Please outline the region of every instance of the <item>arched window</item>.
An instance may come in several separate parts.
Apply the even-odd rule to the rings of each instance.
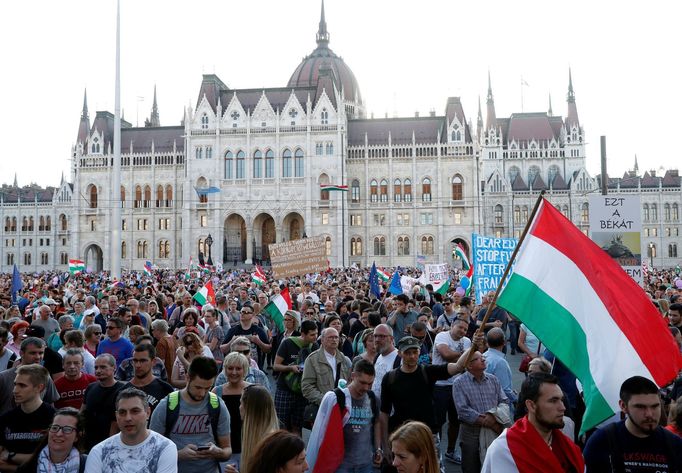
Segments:
[[[327,256],[331,256],[332,254],[332,242],[331,237],[327,236],[325,239],[325,255]]]
[[[7,260],[7,265],[13,265],[15,260],[14,259],[14,254],[12,253],[7,253],[6,262]]]
[[[171,185],[167,185],[166,188],[166,197],[165,206],[168,207],[172,207],[173,205],[173,190]]]
[[[452,200],[460,201],[463,200],[463,180],[461,175],[457,174],[452,177]]]
[[[586,202],[582,204],[581,209],[581,223],[584,224],[588,224],[589,222],[589,204]]]
[[[502,205],[498,204],[494,207],[494,223],[497,225],[502,225],[504,217]]]
[[[121,208],[125,208],[126,193],[125,188],[126,187],[122,186],[120,188],[120,198]]]
[[[303,177],[304,175],[304,154],[303,152],[300,148],[295,151],[295,177]]]
[[[121,258],[124,259],[127,257],[127,246],[125,241],[122,241],[121,244]]]
[[[328,124],[328,112],[326,108],[323,108],[321,112],[321,124],[325,125]]]
[[[205,242],[205,238],[201,238],[198,240],[197,253],[198,254],[203,254],[205,257],[208,253],[208,247]]]
[[[409,237],[405,236],[399,236],[397,242],[397,252],[398,256],[406,256],[410,254],[410,246]]]
[[[400,179],[395,179],[394,182],[394,201],[397,202],[401,202],[402,198],[402,187]]]
[[[51,231],[51,217],[49,216],[46,217],[45,226],[45,230],[47,231]]]
[[[646,203],[644,204],[643,205],[643,220],[647,223],[650,219],[649,205]]]
[[[677,222],[679,219],[679,208],[677,203],[673,203],[672,206],[672,213],[671,217],[672,221]]]
[[[60,230],[63,231],[67,231],[68,229],[68,222],[65,214],[61,214],[59,217],[60,225]]]
[[[45,225],[44,216],[41,215],[39,218],[39,231],[44,231],[45,229]]]
[[[352,181],[351,186],[351,202],[356,203],[360,202],[360,184],[359,180],[356,179]]]
[[[425,177],[422,182],[422,201],[425,202],[431,202],[432,200],[431,187],[431,182],[430,178],[426,177]]]
[[[375,237],[374,240],[374,253],[375,255],[382,256],[386,255],[386,252],[385,237],[381,236],[383,237]]]
[[[196,188],[201,189],[205,189],[208,187],[208,183],[204,177],[202,175],[196,182]],[[204,192],[203,192],[199,194],[199,203],[208,203],[208,194]]]
[[[522,221],[525,222],[528,220],[529,216],[529,210],[528,206],[524,205],[522,208]]]
[[[170,254],[170,242],[167,240],[160,240],[158,246],[158,257],[161,258],[169,258]]]
[[[263,156],[261,150],[255,150],[253,157],[253,177],[257,179],[262,178],[263,172],[262,166],[263,162]]]
[[[137,185],[135,188],[135,197],[134,208],[138,208],[142,207],[142,191],[141,186]]]
[[[354,237],[352,238],[351,239],[351,246],[350,250],[352,256],[357,256],[362,255],[362,239],[359,237]]]
[[[28,222],[28,231],[34,231],[34,220],[33,216],[30,216]]]
[[[290,149],[285,149],[282,155],[282,175],[284,178],[288,178],[292,176],[292,155]]]
[[[374,203],[378,202],[378,186],[377,182],[374,178],[370,183],[370,201]]]
[[[658,221],[657,208],[657,204],[653,203],[650,208],[651,212],[651,220],[652,222],[656,222]]]
[[[46,252],[42,252],[41,255],[40,260],[40,264],[43,265],[47,265],[49,261],[48,253]]]
[[[204,113],[201,118],[201,128],[204,129],[208,129],[209,121],[209,119],[206,113]]]
[[[319,184],[322,185],[320,186],[329,184],[329,179],[328,174],[324,173],[320,175],[319,180]],[[330,196],[328,190],[321,190],[320,193],[320,199],[324,201],[328,201]]]
[[[98,193],[97,188],[95,185],[91,185],[90,188],[89,192],[90,202],[90,208],[94,208],[93,209],[98,207]]]
[[[16,217],[12,217],[12,221],[11,230],[12,232],[16,232],[17,228],[17,219]]]
[[[265,178],[273,178],[274,176],[274,152],[271,150],[267,150],[265,156]]]
[[[23,217],[22,220],[22,226],[21,230],[22,232],[26,232],[28,229],[28,219],[27,217]]]
[[[162,185],[158,185],[157,188],[156,193],[156,197],[155,206],[158,208],[163,206],[164,197],[163,199],[164,194],[164,190]]]
[[[423,236],[421,240],[421,254],[424,255],[433,255],[434,253],[434,240],[432,236]]]
[[[236,176],[235,174],[236,179],[245,179],[245,155],[244,151],[237,151],[236,160]]]
[[[656,257],[657,253],[655,244],[651,244],[649,245],[648,246],[648,256],[652,258]]]
[[[146,208],[150,208],[151,206],[151,187],[147,184],[144,189],[144,207]]]
[[[65,252],[61,252],[60,255],[60,263],[61,265],[65,265],[68,264],[68,254]]]
[[[673,258],[677,258],[677,244],[673,243],[671,244],[669,244],[668,251],[668,257]]]
[[[137,258],[148,258],[148,242],[145,240],[139,240],[137,244]]]
[[[521,222],[521,209],[518,205],[514,207],[514,223],[516,224],[520,224]]]
[[[227,179],[232,179],[233,177],[233,163],[234,157],[232,152],[228,150],[225,154],[224,157],[225,164],[224,167],[224,178]]]
[[[664,206],[664,219],[667,223],[668,222],[671,220],[671,207],[669,203],[666,203]]]
[[[411,181],[408,177],[404,180],[403,193],[403,197],[405,202],[411,202],[412,200],[412,188]]]
[[[24,264],[26,265],[30,265],[31,263],[31,253],[27,253],[29,252],[25,253],[24,254]]]
[[[380,185],[380,198],[381,202],[388,202],[388,182],[386,179],[382,179]]]
[[[6,217],[5,222],[4,230],[5,232],[9,232],[11,227],[11,219],[8,217]]]
[[[562,214],[567,218],[569,218],[569,209],[567,205],[564,205],[562,208]]]

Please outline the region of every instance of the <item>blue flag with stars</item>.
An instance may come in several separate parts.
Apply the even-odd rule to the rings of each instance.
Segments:
[[[391,284],[388,291],[392,294],[396,295],[404,293],[403,292],[403,291],[401,283],[401,278],[398,270],[396,268],[396,270],[392,278]]]
[[[369,275],[370,291],[376,298],[379,298],[381,293],[380,288],[378,282],[378,275],[376,266],[374,261]]]

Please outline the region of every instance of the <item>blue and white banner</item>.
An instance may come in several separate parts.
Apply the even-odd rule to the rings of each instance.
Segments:
[[[500,238],[488,237],[476,234],[472,234],[473,248],[473,264],[474,268],[473,283],[475,289],[477,305],[481,303],[482,295],[490,291],[495,291],[500,283],[506,266],[518,242],[518,239],[512,238]]]

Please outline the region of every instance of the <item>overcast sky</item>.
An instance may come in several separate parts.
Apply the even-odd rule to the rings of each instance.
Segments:
[[[676,118],[682,102],[679,47],[681,7],[679,2],[512,1],[498,0],[479,1],[327,0],[325,5],[331,47],[354,71],[369,113],[408,116],[433,110],[442,115],[448,96],[461,96],[468,117],[475,123],[479,95],[485,108],[487,74],[490,69],[498,118],[522,111],[521,78],[529,84],[523,88],[523,112],[547,111],[550,92],[554,114],[565,115],[569,65],[572,69],[579,118],[587,134],[588,169],[593,175],[599,172],[599,135],[606,135],[609,174],[615,176],[632,167],[636,153],[641,170],[679,167],[679,122]],[[162,125],[179,125],[185,105],[196,103],[202,73],[215,73],[231,88],[283,87],[300,61],[314,49],[321,0],[252,0],[240,2],[223,0],[122,0],[121,91],[125,119],[135,124],[149,115],[155,83]],[[85,87],[92,121],[96,110],[114,110],[115,0],[25,0],[4,4],[0,22],[0,65],[0,94],[3,155],[0,159],[0,183],[11,183],[16,172],[19,184],[58,185],[62,170],[68,178],[70,149],[76,138]]]

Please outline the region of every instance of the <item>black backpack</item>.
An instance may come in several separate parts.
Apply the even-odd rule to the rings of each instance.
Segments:
[[[378,408],[375,394],[371,389],[367,393],[370,399],[370,403],[372,412],[372,424],[373,426],[378,417]],[[334,392],[336,396],[338,405],[342,408],[345,406],[345,394],[342,389],[338,388],[334,388]]]

